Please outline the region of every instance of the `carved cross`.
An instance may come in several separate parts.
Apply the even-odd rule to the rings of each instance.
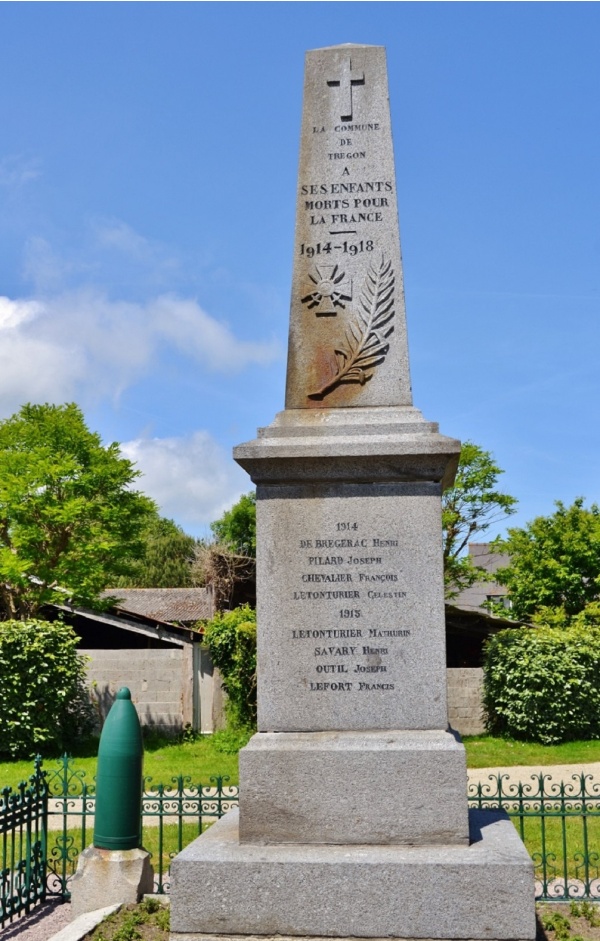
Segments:
[[[340,117],[341,121],[346,121],[351,120],[353,115],[352,102],[352,87],[365,84],[364,72],[353,72],[350,57],[342,62],[341,67],[341,75],[337,78],[332,77],[327,79],[327,85],[330,87],[339,87]]]

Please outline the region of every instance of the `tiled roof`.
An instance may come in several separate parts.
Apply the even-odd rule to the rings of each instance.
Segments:
[[[118,598],[115,608],[121,611],[137,614],[165,622],[180,623],[188,623],[213,617],[214,613],[212,594],[207,588],[196,588],[129,589],[116,588],[107,590],[104,594]]]

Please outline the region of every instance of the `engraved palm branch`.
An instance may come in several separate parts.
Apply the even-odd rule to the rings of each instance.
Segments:
[[[341,383],[359,383],[363,386],[372,374],[372,370],[384,360],[389,348],[388,338],[395,328],[390,323],[394,315],[394,274],[390,263],[382,253],[380,265],[370,264],[359,299],[359,306],[354,312],[354,318],[348,324],[345,331],[345,344],[335,348],[334,373],[320,388],[309,394],[309,398],[320,398]]]

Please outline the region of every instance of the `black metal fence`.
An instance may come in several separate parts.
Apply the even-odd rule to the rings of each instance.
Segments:
[[[2,863],[0,875],[1,890],[0,895],[0,926],[13,919],[16,915],[29,912],[31,908],[46,897],[46,859],[47,855],[46,832],[47,789],[44,775],[41,771],[41,759],[36,759],[33,773],[27,782],[23,782],[15,789],[4,787],[0,793],[0,832]]]
[[[78,855],[91,842],[95,801],[94,785],[67,755],[45,769],[37,758],[30,779],[15,789],[5,788],[0,792],[0,837],[2,848],[0,927],[47,897],[70,898],[69,883],[77,867]],[[540,774],[512,784],[508,775],[492,775],[487,782],[469,786],[469,806],[481,809],[504,809],[511,817],[535,864],[537,898],[547,901],[600,900],[600,783],[595,783],[590,775],[573,775],[570,781],[555,781],[548,775]],[[228,777],[214,777],[206,784],[194,783],[190,776],[177,776],[167,784],[155,784],[147,777],[143,798],[143,845],[151,853],[158,893],[168,893],[170,860],[214,820],[219,818],[238,802],[238,787],[230,785]]]
[[[526,781],[510,782],[510,775],[491,775],[487,782],[469,786],[469,806],[483,809],[502,808],[509,814],[531,856],[535,866],[537,899],[547,901],[600,900],[600,784],[589,774],[573,774],[569,780],[554,780],[550,774],[531,774]]]
[[[95,803],[95,784],[86,780],[86,772],[76,767],[73,760],[66,755],[43,769],[41,759],[36,759],[33,776],[15,790],[4,788],[0,800],[0,835],[2,850],[0,928],[18,915],[29,911],[34,904],[47,898],[56,897],[66,900],[70,899],[69,882],[76,871],[79,855],[92,840]],[[143,797],[142,840],[144,847],[151,853],[156,893],[169,893],[169,861],[212,822],[225,814],[238,800],[238,788],[230,785],[228,777],[216,776],[208,784],[194,783],[189,776],[178,776],[166,784],[153,784],[151,778],[146,778]]]

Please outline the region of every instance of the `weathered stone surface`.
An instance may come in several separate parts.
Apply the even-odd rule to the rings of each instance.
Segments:
[[[233,810],[175,859],[171,871],[171,930],[173,939],[239,934],[378,938],[535,939],[533,866],[511,822],[495,812],[471,812],[471,845],[418,847],[378,846],[257,845],[238,842],[237,813]]]
[[[374,732],[258,733],[240,753],[240,774],[245,784],[240,796],[240,838],[243,842],[272,843],[374,844],[468,844],[468,815],[466,802],[467,774],[464,746],[450,733],[439,731],[400,732],[390,731],[384,735]]]
[[[260,536],[257,548],[258,612],[258,719],[260,731],[295,731],[401,729],[445,729],[447,725],[444,608],[439,484],[401,483],[350,484],[311,484],[258,489],[257,525]]]
[[[411,405],[411,399],[393,153],[384,47],[346,45],[307,52],[306,61],[300,161],[298,183],[294,265],[291,306],[286,399],[286,408],[334,408],[352,405]]]
[[[453,482],[460,451],[460,442],[439,434],[437,424],[425,421],[416,408],[396,408],[326,409],[314,411],[288,410],[278,414],[272,424],[258,430],[258,438],[234,448],[234,458],[250,475],[255,483],[275,483],[292,480],[373,482],[395,480],[431,481],[446,487]]]
[[[190,933],[170,932],[170,941],[206,941],[260,941],[290,941],[293,937],[293,941],[325,941],[325,938],[318,938],[314,936],[270,935],[239,935],[231,934],[221,935],[206,933]],[[355,937],[339,938],[338,941],[358,941]],[[485,941],[481,938],[475,939],[464,939],[464,941]],[[371,941],[389,941],[389,939],[379,938],[381,939],[371,939]],[[434,939],[422,938],[418,941],[434,941]],[[395,941],[407,941],[407,939],[399,938],[395,938]]]
[[[128,904],[140,901],[143,895],[153,891],[153,869],[150,863],[150,854],[143,849],[123,850],[117,851],[100,849],[91,845],[80,854],[77,871],[70,884],[72,916],[75,918],[82,914],[116,903]]]

